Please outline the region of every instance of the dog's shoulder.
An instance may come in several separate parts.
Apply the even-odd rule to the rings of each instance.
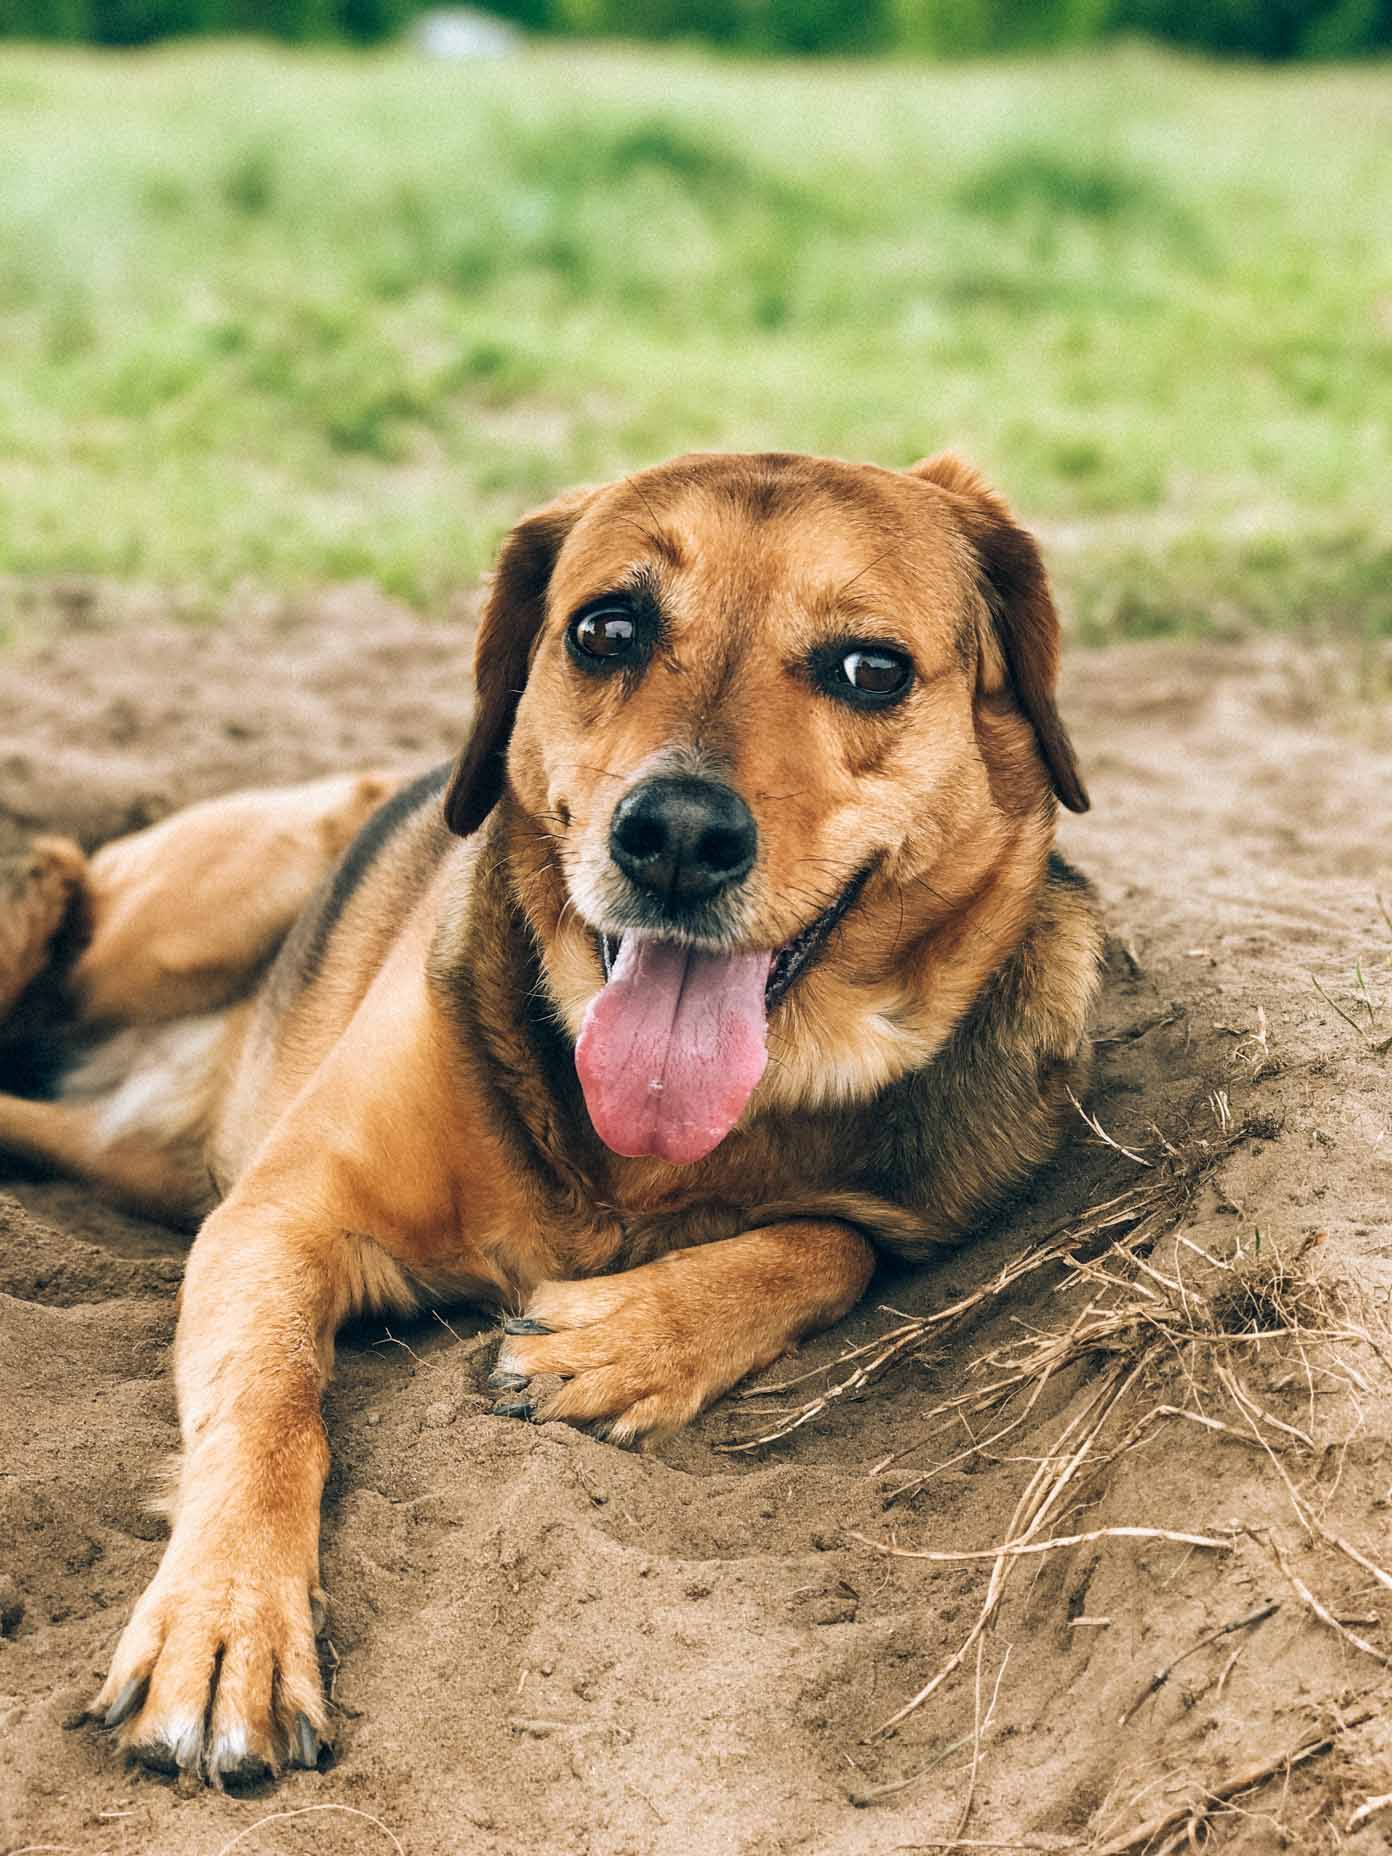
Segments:
[[[345,948],[345,942],[367,941],[376,944],[393,933],[450,841],[440,816],[440,800],[450,771],[447,764],[430,769],[396,791],[363,825],[304,909],[282,947],[266,989],[274,1005],[282,1010],[308,989],[332,965],[358,965],[357,948]]]

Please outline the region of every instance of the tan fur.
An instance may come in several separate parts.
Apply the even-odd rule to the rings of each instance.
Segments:
[[[86,876],[92,936],[73,973],[80,1018],[107,1020],[108,1043],[73,1070],[57,1103],[0,1098],[0,1145],[80,1173],[140,1202],[193,1213],[218,1196],[190,1256],[175,1354],[184,1454],[169,1546],[94,1703],[143,1759],[224,1780],[312,1758],[327,1724],[313,1653],[318,1508],[329,1457],[318,1408],[338,1325],[350,1314],[449,1295],[490,1300],[539,1326],[508,1336],[498,1367],[564,1382],[536,1415],[598,1422],[623,1439],[663,1433],[855,1303],[879,1245],[912,1256],[959,1239],[1054,1152],[1088,1068],[1086,1026],[1100,939],[1086,885],[1050,858],[1056,802],[1087,804],[1054,699],[1058,630],[1037,549],[966,466],[941,458],[905,474],[798,457],[695,457],[566,498],[520,524],[504,546],[478,640],[476,718],[444,802],[400,793],[334,882],[310,896],[347,836],[393,784],[379,775],[200,808],[98,854]],[[759,858],[733,901],[732,945],[780,948],[866,873],[854,903],[769,1021],[771,1063],[737,1127],[697,1165],[619,1158],[597,1141],[580,1097],[570,1041],[603,981],[595,939],[619,895],[608,830],[619,797],[651,772],[713,772],[743,795],[758,823]],[[642,572],[661,591],[666,641],[633,687],[576,673],[562,643],[569,614]],[[911,651],[917,682],[900,710],[870,716],[827,698],[802,670],[814,645],[851,634]],[[81,870],[49,858],[0,947],[0,1001],[22,990]]]
[[[234,795],[192,806],[153,826],[106,845],[91,858],[86,878],[91,938],[73,973],[79,1007],[88,1019],[131,1022],[182,1017],[222,1006],[244,988],[248,977],[272,955],[323,874],[399,782],[396,775],[374,773],[330,777],[283,790]]]
[[[20,854],[6,857],[0,864],[0,1021],[9,1013],[29,985],[42,973],[50,958],[50,948],[86,879],[86,863],[80,848],[64,837],[39,837]]]

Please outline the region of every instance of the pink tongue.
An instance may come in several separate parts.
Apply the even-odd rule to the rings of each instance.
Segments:
[[[733,1128],[766,1066],[764,991],[772,956],[767,952],[721,956],[628,934],[624,939],[610,980],[588,1008],[577,1045],[577,1069],[594,1129],[611,1149],[624,1156],[658,1155],[674,1163],[690,1163],[707,1155]]]

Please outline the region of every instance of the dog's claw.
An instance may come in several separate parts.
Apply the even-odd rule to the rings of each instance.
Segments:
[[[518,1373],[499,1370],[494,1370],[489,1374],[487,1382],[490,1388],[503,1392],[513,1392],[523,1390],[528,1384],[527,1376]]]
[[[545,1335],[553,1331],[549,1326],[532,1318],[523,1316],[505,1316],[502,1323],[503,1332],[508,1335]]]
[[[319,1738],[307,1716],[302,1712],[296,1712],[293,1739],[293,1756],[296,1764],[310,1770],[317,1769],[320,1747]]]
[[[127,1760],[162,1776],[178,1778],[181,1769],[175,1754],[165,1745],[154,1743],[138,1743],[127,1748]]]
[[[103,1717],[103,1725],[110,1730],[121,1725],[137,1712],[143,1701],[148,1685],[148,1677],[131,1677],[121,1689]]]
[[[264,1759],[249,1753],[234,1764],[218,1772],[214,1781],[217,1789],[253,1787],[263,1785],[274,1776],[273,1769]]]
[[[503,1417],[530,1420],[533,1414],[533,1408],[531,1402],[525,1399],[508,1399],[504,1398],[497,1401],[492,1408],[492,1415]]]

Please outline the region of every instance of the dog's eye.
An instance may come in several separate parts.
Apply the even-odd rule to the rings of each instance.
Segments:
[[[827,650],[818,667],[818,680],[826,693],[856,706],[869,708],[887,706],[902,696],[908,689],[913,677],[913,665],[906,654],[891,649],[867,645],[843,646]]]
[[[573,651],[587,659],[609,662],[633,658],[638,647],[638,625],[633,614],[619,607],[605,607],[584,613],[572,621],[567,636]]]
[[[842,674],[857,692],[864,695],[885,696],[899,693],[907,684],[909,673],[908,662],[897,654],[877,651],[857,650],[846,654],[842,661]]]

